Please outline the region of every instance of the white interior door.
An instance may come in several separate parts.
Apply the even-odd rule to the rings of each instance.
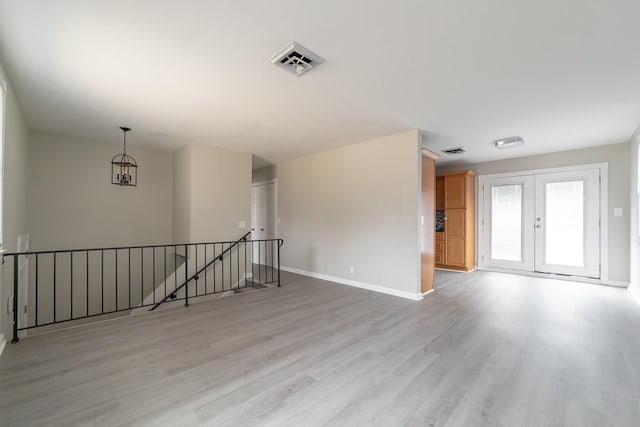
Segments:
[[[484,178],[482,192],[482,229],[481,266],[532,272],[550,273],[595,278],[600,278],[600,169],[586,169],[562,172],[542,173],[528,175],[492,177]]]
[[[483,265],[494,267],[527,271],[533,271],[534,265],[534,233],[533,226],[535,181],[533,176],[518,176],[512,177],[487,179],[484,183],[483,193],[484,207]]]
[[[277,234],[276,209],[276,185],[274,181],[269,183],[261,184],[252,186],[252,227],[254,230],[252,234],[252,240],[274,239]],[[260,250],[256,242],[256,247],[253,253],[253,263],[266,264],[266,252]]]
[[[600,220],[599,169],[544,174],[536,175],[536,211],[535,226],[536,244],[535,271],[598,278],[600,274]]]

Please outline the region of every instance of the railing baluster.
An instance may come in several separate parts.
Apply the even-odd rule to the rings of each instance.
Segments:
[[[141,296],[140,305],[142,306],[144,302],[144,248],[140,248],[141,254]]]
[[[101,312],[105,313],[104,312],[104,250],[101,250]]]
[[[39,301],[38,303],[39,297],[38,298],[39,288],[39,258],[37,252],[35,255],[35,326],[38,326],[38,314],[39,310],[38,307]]]
[[[57,263],[57,253],[54,253],[53,275],[53,315],[54,323],[55,323],[57,319],[56,314],[57,303],[56,298],[57,291],[56,287]]]
[[[130,310],[135,306],[145,306],[145,268],[152,268],[152,274],[146,273],[146,280],[151,280],[153,310],[170,298],[175,299],[184,287],[185,306],[189,306],[191,298],[247,287],[249,274],[257,280],[256,284],[262,284],[266,281],[275,282],[275,274],[280,287],[280,253],[281,239],[246,240],[249,232],[235,241],[122,247],[5,253],[5,257],[12,257],[14,264],[13,334],[15,338],[23,330]],[[35,313],[23,326],[19,324],[21,318],[20,283],[20,256],[28,257],[35,255]],[[53,320],[42,323],[39,307],[40,293],[40,255],[51,255],[53,259],[52,268],[47,262],[47,267],[53,270],[52,290]],[[62,273],[69,284],[69,316],[66,315],[65,288],[62,289],[62,315],[58,317],[58,257],[69,254],[69,279],[66,275],[66,260],[62,260]],[[100,302],[98,312],[92,313],[92,292],[93,273],[99,270],[91,265],[91,253],[100,251]],[[157,248],[162,248],[165,296],[159,303],[155,293],[158,274],[157,270],[160,266],[157,262]],[[113,251],[114,272],[113,287],[105,282],[105,251]],[[174,249],[174,290],[168,293],[167,282],[169,270],[167,255],[167,247]],[[120,274],[127,275],[127,304],[120,308]],[[178,248],[184,248],[184,279],[183,283],[178,283]],[[134,276],[132,262],[136,262],[135,249],[139,250],[140,275],[139,282]],[[78,263],[85,265],[85,297],[74,287],[82,285],[82,268]],[[120,252],[127,250],[127,273],[120,264]],[[213,290],[209,292],[208,279],[209,269],[213,270]],[[151,248],[152,261],[145,266],[145,251]],[[77,297],[81,306],[84,299],[86,309],[84,315],[78,307]],[[104,305],[107,298],[115,298],[113,305]],[[140,303],[136,302],[138,282],[140,286]],[[221,269],[220,277],[222,284],[219,289],[217,268]],[[84,252],[85,260],[78,260],[78,252]],[[204,272],[204,289],[201,293],[201,276]],[[191,293],[189,286],[195,281],[195,293]],[[259,269],[256,276],[254,259],[257,259]],[[212,246],[212,258],[210,261],[208,245]],[[75,269],[79,270],[79,280],[75,278]],[[190,258],[189,254],[195,250],[194,258]],[[194,267],[192,272],[189,265],[193,262]],[[203,256],[199,253],[204,244]],[[21,305],[29,304],[30,299]],[[25,286],[31,286],[31,281]],[[229,287],[225,284],[228,279]]]
[[[89,316],[89,251],[85,251],[86,257],[86,316]]]
[[[118,251],[116,248],[115,253],[115,309],[117,312],[118,308]]]
[[[129,248],[128,251],[128,307],[131,308],[131,248]]]
[[[205,277],[204,282],[205,291],[205,295],[208,294],[207,281],[207,277],[208,273],[205,267],[204,273]],[[204,246],[204,250],[205,266],[207,265],[207,245],[205,242]]]
[[[19,255],[17,254],[13,256],[13,276],[14,274],[13,281],[13,334],[12,343],[16,343],[19,341],[18,332],[18,314],[19,284],[18,269]]]
[[[262,242],[258,241],[258,269],[259,283],[262,284],[262,270],[261,265],[262,261],[261,254],[261,243]]]
[[[155,289],[156,281],[156,249],[154,246],[152,249],[152,266],[153,268],[152,283],[153,303],[155,304],[156,300],[155,293],[156,287]]]
[[[196,243],[195,248],[195,271],[198,271],[198,246]],[[197,296],[199,295],[199,291],[198,286],[199,288],[198,279],[200,278],[196,277],[195,279],[196,287],[196,291],[195,296]]]
[[[213,292],[215,295],[216,291],[216,265],[217,263],[215,262],[216,256],[216,245],[214,242],[213,247],[213,260],[214,258],[213,265]]]
[[[189,291],[188,280],[188,247],[185,243],[184,247],[185,253],[185,263],[184,261],[185,269],[185,306],[189,306],[189,304],[188,300],[189,294],[188,289]]]
[[[73,321],[73,252],[70,252],[70,316]]]
[[[224,284],[225,279],[224,278],[224,261],[221,254],[220,261],[221,259],[221,272],[222,288],[223,293],[225,289]],[[224,243],[221,243],[221,253],[225,252],[224,251]]]

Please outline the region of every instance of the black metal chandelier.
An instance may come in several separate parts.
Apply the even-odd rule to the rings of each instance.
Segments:
[[[126,145],[126,133],[132,129],[125,127],[119,127],[123,132],[123,152],[114,156],[111,161],[111,169],[112,173],[111,180],[111,184],[122,186],[137,186],[137,168],[138,168],[136,160],[131,156],[127,154]]]

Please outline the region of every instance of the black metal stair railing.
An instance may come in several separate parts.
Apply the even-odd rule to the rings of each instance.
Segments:
[[[187,307],[190,299],[244,288],[276,284],[280,286],[280,249],[283,239],[249,240],[249,232],[233,241],[80,249],[4,253],[1,258],[5,268],[5,278],[13,281],[13,342],[19,342],[19,332],[67,322],[76,321],[149,307],[153,310],[169,300],[184,300]]]

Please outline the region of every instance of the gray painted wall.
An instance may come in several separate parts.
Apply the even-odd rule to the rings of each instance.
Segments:
[[[6,99],[4,137],[4,163],[3,226],[4,247],[10,251],[17,250],[17,236],[27,232],[27,207],[28,157],[29,133],[27,124],[9,81]],[[6,338],[11,339],[11,320],[6,309],[7,298],[13,293],[8,270],[13,266],[8,261],[4,266],[0,266],[0,307],[2,307],[0,317],[0,332]],[[0,65],[0,81],[7,80],[1,64]]]
[[[191,151],[189,146],[173,152],[173,243],[180,243],[189,242],[191,237],[191,175],[190,171],[191,165]]]
[[[110,159],[122,149],[117,141],[112,144],[77,139],[32,131],[29,148],[28,228],[31,236],[31,249],[39,250],[138,245],[168,243],[171,238],[172,216],[172,154],[167,151],[129,147],[129,152],[139,163],[138,187],[121,187],[110,184]]]
[[[252,183],[256,183],[261,182],[272,180],[276,177],[276,173],[275,166],[268,166],[263,168],[257,169],[252,172]]]
[[[419,235],[418,231],[420,162],[418,130],[414,130],[329,151],[277,164],[275,170],[278,181],[279,234],[285,241],[282,251],[282,262],[285,266],[415,294],[419,291]],[[355,266],[354,275],[349,272],[349,266]]]
[[[629,144],[625,143],[615,144],[561,152],[467,165],[447,166],[438,167],[437,173],[463,169],[472,169],[480,175],[539,169],[604,162],[608,163],[609,178],[608,195],[609,219],[608,223],[609,237],[609,280],[629,282],[629,264],[630,206],[629,202],[630,180]],[[615,207],[622,207],[625,214],[621,217],[614,217],[613,212]]]

